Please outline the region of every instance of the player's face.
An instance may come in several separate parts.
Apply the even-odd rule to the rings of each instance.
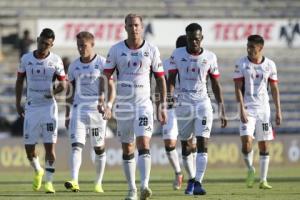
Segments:
[[[187,32],[186,37],[187,35],[187,46],[189,51],[193,53],[200,53],[201,49],[201,44],[203,37],[202,32],[199,30],[197,30],[193,32]]]
[[[260,57],[261,55],[262,50],[263,46],[261,44],[257,44],[252,42],[248,42],[247,45],[247,50],[248,56],[252,59],[256,59]]]
[[[94,44],[92,40],[82,39],[78,39],[77,41],[77,45],[78,51],[81,57],[85,58],[91,56],[89,55],[93,54],[93,48]]]
[[[49,52],[50,49],[53,45],[53,39],[51,38],[38,37],[37,40],[37,48],[38,52],[45,53]]]
[[[142,38],[143,30],[143,25],[140,19],[141,18],[135,17],[131,18],[128,18],[125,25],[125,29],[128,35],[128,38],[138,39]]]

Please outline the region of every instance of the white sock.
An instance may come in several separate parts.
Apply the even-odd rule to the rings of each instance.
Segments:
[[[35,172],[40,171],[42,168],[40,165],[39,159],[37,155],[35,158],[34,156],[31,162],[30,160],[30,163],[33,168]]]
[[[267,179],[268,170],[269,164],[269,157],[271,156],[267,155],[260,155],[260,180],[262,181],[266,181]]]
[[[206,153],[197,153],[197,161],[196,159],[197,163],[196,174],[195,180],[200,182],[201,184],[205,173],[208,159],[208,154]]]
[[[129,190],[136,190],[135,177],[136,165],[135,158],[128,160],[123,160],[123,168],[127,181],[127,182],[129,186]]]
[[[243,153],[245,163],[249,171],[250,170],[253,168],[253,153],[254,155],[253,150],[252,150],[247,154],[245,154]]]
[[[81,165],[82,159],[82,149],[81,147],[75,146],[76,147],[72,147],[71,160],[71,174],[72,180],[78,182],[79,170]]]
[[[53,182],[53,176],[55,171],[54,162],[55,161],[52,161],[46,160],[45,165],[46,176],[45,179],[46,177],[46,182]]]
[[[96,154],[95,157],[96,174],[96,178],[95,183],[98,184],[102,184],[102,181],[105,169],[106,161],[106,153],[104,152],[103,154],[99,155]]]
[[[189,179],[191,179],[195,178],[195,174],[194,165],[193,155],[191,154],[187,156],[182,156],[183,161],[183,165],[188,175]]]
[[[193,173],[196,174],[196,169],[197,161],[196,160],[197,156],[197,152],[192,152],[193,158],[193,163],[194,161],[193,167],[193,171],[194,169]]]
[[[179,161],[178,154],[176,149],[175,149],[171,151],[166,151],[166,153],[170,163],[176,174],[181,173],[181,169]]]
[[[148,188],[150,175],[151,167],[151,155],[149,154],[138,155],[138,166],[140,171],[141,183],[141,188]]]

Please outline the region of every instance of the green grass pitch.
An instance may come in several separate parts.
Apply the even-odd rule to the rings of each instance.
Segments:
[[[156,200],[187,200],[192,199],[215,200],[250,200],[254,199],[267,200],[295,200],[300,199],[300,171],[299,167],[287,167],[273,168],[270,165],[269,178],[269,182],[274,188],[270,190],[264,190],[258,189],[258,180],[252,189],[246,188],[244,179],[246,172],[244,168],[228,169],[218,169],[208,168],[205,178],[204,186],[207,191],[207,196],[187,196],[183,194],[184,188],[178,191],[173,191],[172,188],[173,173],[170,167],[152,169],[150,182],[150,186],[153,191],[153,195],[151,199]],[[42,187],[40,192],[32,192],[31,187],[32,171],[18,172],[0,172],[0,199],[7,200],[33,200],[42,199],[81,200],[90,199],[113,200],[123,200],[127,192],[127,185],[121,168],[107,169],[105,173],[103,187],[106,193],[100,194],[93,193],[93,171],[80,172],[80,184],[81,190],[78,194],[66,190],[63,185],[64,181],[69,179],[69,172],[57,172],[55,178],[54,185],[56,190],[56,194],[45,194]],[[138,181],[136,186],[140,187]],[[183,188],[187,185],[184,183]],[[137,180],[139,179],[137,172]],[[258,172],[256,176],[258,178]]]

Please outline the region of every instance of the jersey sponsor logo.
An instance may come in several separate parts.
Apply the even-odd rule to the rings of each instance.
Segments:
[[[122,52],[121,56],[127,56],[127,54],[123,52]]]
[[[190,62],[198,62],[198,59],[194,59],[192,58],[191,57]]]

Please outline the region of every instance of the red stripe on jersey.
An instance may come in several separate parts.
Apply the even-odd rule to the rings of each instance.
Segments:
[[[19,77],[25,77],[26,76],[26,72],[18,72],[17,75]]]
[[[176,69],[172,69],[167,71],[170,73],[177,73],[179,71]]]
[[[111,68],[113,69],[104,69],[104,73],[110,74],[110,75],[114,72],[115,68]]]
[[[215,79],[219,78],[220,76],[220,74],[209,74],[210,76],[211,77]]]
[[[279,81],[277,80],[276,80],[269,78],[268,81],[273,83],[277,83]]]
[[[235,78],[232,80],[237,81],[243,81],[244,79],[244,77],[239,77],[241,78]]]
[[[61,76],[57,75],[57,79],[60,81],[66,80],[65,79],[66,77],[65,76]]]
[[[155,72],[155,76],[158,77],[164,76],[164,72]]]

